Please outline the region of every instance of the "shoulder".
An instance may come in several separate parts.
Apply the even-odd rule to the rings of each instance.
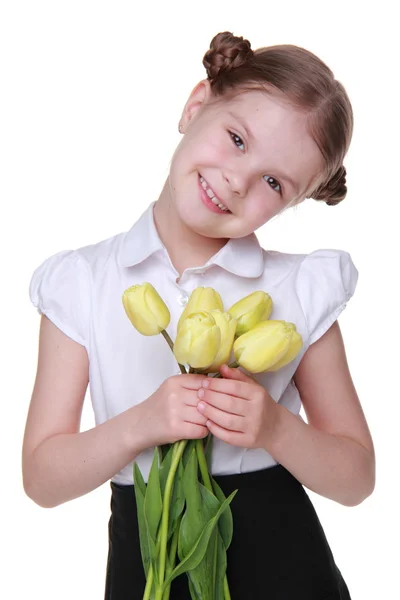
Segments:
[[[37,309],[39,313],[47,316],[58,328],[75,341],[88,347],[90,317],[92,309],[93,283],[101,280],[108,265],[118,253],[119,244],[124,234],[119,234],[103,241],[76,249],[62,250],[50,256],[37,266],[32,275],[29,286],[29,295],[32,303]]]
[[[265,271],[273,272],[278,280],[283,281],[289,277],[296,278],[299,282],[310,283],[314,280],[324,277],[333,284],[339,279],[345,284],[350,285],[357,282],[358,272],[349,253],[343,250],[333,249],[319,249],[307,254],[296,254],[265,250],[263,249]]]
[[[264,251],[265,269],[264,273],[267,284],[279,289],[289,304],[298,306],[302,311],[307,330],[308,343],[311,344],[324,334],[339,316],[354,293],[358,279],[358,272],[349,253],[343,250],[333,249],[319,249],[307,254],[293,254],[270,251]]]

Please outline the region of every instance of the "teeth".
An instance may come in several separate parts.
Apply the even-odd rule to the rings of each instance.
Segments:
[[[205,181],[203,177],[200,177],[201,184],[208,196],[215,205],[219,207],[222,211],[227,212],[229,209],[219,202],[219,200],[215,197],[214,193],[208,185],[206,181]]]

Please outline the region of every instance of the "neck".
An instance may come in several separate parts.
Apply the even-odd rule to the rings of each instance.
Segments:
[[[186,268],[201,267],[227,243],[227,239],[208,238],[197,233],[188,227],[181,221],[169,196],[168,183],[167,178],[162,192],[154,207],[154,219],[158,234],[161,240],[166,248],[171,261],[180,276]]]

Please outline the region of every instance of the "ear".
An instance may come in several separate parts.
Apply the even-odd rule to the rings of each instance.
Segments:
[[[208,103],[211,97],[211,88],[209,80],[206,79],[199,82],[192,91],[184,107],[180,121],[181,133],[185,133],[189,124],[203,106]]]

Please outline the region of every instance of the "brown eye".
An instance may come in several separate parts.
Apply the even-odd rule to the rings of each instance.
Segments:
[[[272,189],[282,195],[282,191],[280,183],[274,178],[270,176],[265,176],[265,179]],[[277,185],[279,189],[276,188]]]
[[[240,149],[242,149],[238,147],[241,145],[244,147],[244,144],[241,138],[236,134],[230,131],[228,132],[232,139],[235,145]]]

